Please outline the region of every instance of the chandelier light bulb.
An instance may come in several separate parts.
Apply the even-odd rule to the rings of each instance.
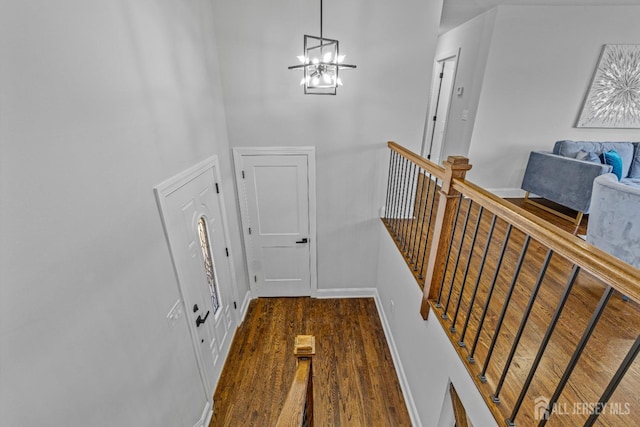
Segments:
[[[337,85],[341,86],[343,85],[342,81],[340,77],[338,77],[336,82],[337,84]]]
[[[337,58],[337,62],[340,63],[342,63],[344,60],[346,55],[339,55]]]
[[[332,53],[330,52],[326,52],[323,58],[323,62],[328,63],[331,61]]]

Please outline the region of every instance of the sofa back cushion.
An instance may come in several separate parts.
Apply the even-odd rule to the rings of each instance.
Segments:
[[[615,150],[620,156],[622,160],[622,177],[626,177],[630,175],[632,163],[634,162],[634,154],[638,155],[635,151],[635,146],[639,143],[629,142],[608,142],[586,141],[580,141],[562,140],[556,142],[554,146],[553,153],[559,155],[567,157],[576,158],[576,156],[581,150],[589,152],[593,152],[599,155],[607,151]],[[637,158],[638,167],[633,170],[640,176],[640,158]]]

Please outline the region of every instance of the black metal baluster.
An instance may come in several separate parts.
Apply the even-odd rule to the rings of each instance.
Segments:
[[[574,265],[572,272],[568,280],[568,282],[558,303],[556,309],[548,326],[530,370],[521,390],[521,392],[518,398],[510,416],[505,422],[511,427],[515,427],[515,419],[525,397],[537,369],[555,328],[578,275],[580,271],[580,266]]]
[[[450,329],[452,333],[456,333],[455,323],[456,323],[461,304],[470,266],[473,254],[481,220],[484,208],[481,205],[478,212],[473,236],[468,257],[467,256],[467,260],[465,270],[461,284],[460,292],[454,315]]]
[[[399,178],[401,166],[400,163],[400,156],[393,150],[394,160],[394,171],[393,200],[391,208],[392,215],[390,221],[390,225],[393,232],[393,236],[397,241],[396,224],[397,212],[397,208],[399,196]]]
[[[553,251],[549,249],[540,271],[539,272],[538,277],[521,321],[509,354],[499,381],[495,391],[491,398],[496,403],[500,403],[499,395],[511,363],[515,354],[518,345],[529,317],[531,311],[536,298],[543,280],[552,257]]]
[[[408,161],[405,157],[401,157],[402,165],[402,170],[400,182],[401,188],[401,194],[400,199],[398,202],[398,212],[396,217],[397,221],[397,243],[400,244],[402,240],[401,229],[402,231],[402,218],[403,206],[405,195],[406,172]]]
[[[415,216],[415,192],[414,190],[416,177],[416,173],[418,166],[412,163],[412,169],[410,183],[409,202],[407,208],[407,222],[406,226],[405,235],[407,235],[407,241],[403,249],[404,255],[408,256],[409,252],[409,248],[411,243],[412,233],[413,224]]]
[[[449,244],[446,258],[445,262],[445,266],[442,275],[438,298],[436,304],[435,304],[437,308],[441,308],[441,299],[443,291],[446,274],[447,271],[452,248],[455,234],[459,217],[460,210],[462,202],[462,194],[460,194],[458,200],[455,217]]]
[[[581,338],[571,358],[555,391],[548,404],[546,413],[551,413],[551,411],[561,394],[586,346],[588,341],[592,334],[600,318],[603,313],[610,298],[614,290],[611,286],[607,286],[601,297],[595,310],[591,317],[586,329]],[[537,426],[542,427],[548,422],[548,417],[544,417]]]
[[[640,335],[639,335],[632,346],[600,398],[596,406],[584,426],[587,427],[591,427],[595,422],[604,409],[610,398],[613,394],[622,379],[640,351]]]
[[[492,220],[491,226],[488,234],[482,259],[480,265],[474,288],[469,305],[466,318],[458,345],[461,347],[465,347],[464,338],[466,334],[474,303],[476,298],[479,285],[485,264],[496,222],[497,222],[497,217],[494,213]]]
[[[427,196],[429,194],[432,182],[433,180],[433,192],[429,209],[429,217],[426,232],[422,231],[421,230],[421,234],[424,234],[424,248],[419,271],[419,278],[423,279],[422,278],[422,273],[424,266],[425,261],[428,255],[428,250],[430,231],[433,214],[433,210],[435,202],[436,197],[437,183],[437,178],[434,182],[432,174],[429,174],[429,186],[427,192]],[[427,202],[425,202],[425,210],[426,206]],[[417,257],[420,257],[419,253]],[[423,225],[424,228],[424,222]]]
[[[468,357],[468,361],[471,363],[475,363],[474,356],[487,312],[499,274],[509,240],[512,228],[512,224],[508,224],[501,251],[490,287],[487,296],[481,317],[479,321],[478,327],[471,351]]]
[[[400,246],[400,251],[404,256],[404,251],[405,241],[407,237],[407,223],[409,216],[407,212],[409,208],[409,204],[410,196],[411,192],[409,192],[411,171],[413,170],[413,163],[409,160],[407,160],[407,175],[405,175],[404,180],[405,191],[402,203],[402,226],[400,229],[400,233],[402,236],[402,243]]]
[[[419,248],[421,240],[421,235],[419,238],[418,234],[419,228],[420,230],[419,222],[424,220],[424,215],[422,215],[423,196],[424,188],[424,177],[423,170],[420,166],[418,173],[418,182],[416,186],[416,194],[420,193],[419,194],[419,198],[416,197],[417,212],[414,232],[413,239],[413,243],[410,247],[410,257],[414,272],[415,270],[416,272],[418,264],[416,252],[416,248]],[[422,180],[419,178],[423,177]]]
[[[392,149],[390,152],[389,161],[388,172],[387,189],[385,201],[385,207],[384,218],[387,219],[387,215],[390,204],[391,187],[392,179],[392,163],[393,155],[394,151]]]
[[[470,214],[473,204],[473,200],[469,199],[467,210],[463,227],[460,240],[460,243],[454,267],[446,303],[444,308],[444,312],[441,317],[444,319],[448,319],[447,311],[451,300],[454,285],[460,258],[461,256],[466,236],[466,231],[468,224]]]
[[[504,301],[503,306],[488,352],[482,371],[478,376],[482,382],[486,382],[486,373],[501,329],[515,286],[530,242],[531,237],[528,234],[525,239],[511,283]]]

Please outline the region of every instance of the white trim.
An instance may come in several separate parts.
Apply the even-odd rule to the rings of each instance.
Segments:
[[[316,298],[321,299],[344,298],[362,298],[375,297],[377,294],[377,288],[334,288],[332,289],[318,289],[316,294]]]
[[[251,245],[250,238],[245,231],[249,226],[247,222],[249,217],[246,197],[246,191],[244,187],[242,157],[250,155],[307,155],[307,171],[309,196],[309,238],[310,260],[310,296],[315,296],[317,289],[317,235],[316,172],[315,147],[311,146],[301,147],[239,147],[233,148],[233,158],[239,207],[243,241],[245,250],[246,262],[250,289],[253,295],[259,295],[255,283],[250,279],[253,275],[251,271]]]
[[[395,343],[379,294],[376,287],[374,297],[374,301],[376,305],[388,345],[400,384],[411,421],[412,425],[416,427],[422,427],[422,425],[415,402],[412,395],[411,391],[400,357],[399,352]]]
[[[207,401],[202,414],[200,418],[194,425],[194,427],[208,427],[212,418],[213,410],[213,406],[211,402]]]
[[[232,291],[233,295],[231,295],[234,302],[239,300],[237,285],[237,280],[233,258],[233,251],[231,251],[231,238],[229,234],[228,227],[229,223],[227,219],[222,180],[219,164],[217,156],[212,156],[213,161],[214,177],[215,178],[218,192],[217,193],[221,215],[222,228],[226,249],[227,247],[227,260],[229,271]],[[233,310],[234,314],[233,315],[237,327],[240,321],[237,310]]]
[[[517,188],[490,188],[486,190],[494,194],[499,197],[504,198],[524,198],[525,191],[521,189]]]
[[[375,303],[391,355],[400,385],[411,421],[412,425],[416,427],[422,427],[421,421],[418,412],[400,357],[399,352],[396,346],[377,288],[335,288],[333,289],[318,289],[317,294],[317,299],[330,298],[373,298]]]
[[[247,311],[248,313],[248,308],[250,303],[253,298],[252,297],[251,291],[248,290],[246,293],[240,309],[239,318],[240,319],[238,323],[237,327],[243,322],[246,317]]]

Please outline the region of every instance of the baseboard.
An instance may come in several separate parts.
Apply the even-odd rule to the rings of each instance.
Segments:
[[[381,301],[377,289],[374,288],[374,299],[379,315],[392,358],[400,384],[410,417],[412,425],[416,427],[422,427],[421,421],[409,385],[392,333]]]
[[[245,295],[240,310],[239,322],[238,326],[243,323],[247,313],[250,301],[252,300],[251,292],[252,291],[248,290]]]
[[[339,298],[360,298],[375,297],[377,294],[377,288],[334,288],[332,289],[318,289],[316,292],[316,298],[320,299]]]
[[[521,189],[517,188],[490,188],[486,190],[494,194],[499,197],[504,198],[524,198],[525,191]]]
[[[205,406],[200,419],[194,425],[194,427],[208,427],[211,421],[213,412],[213,408],[212,401],[211,402],[207,402]]]

